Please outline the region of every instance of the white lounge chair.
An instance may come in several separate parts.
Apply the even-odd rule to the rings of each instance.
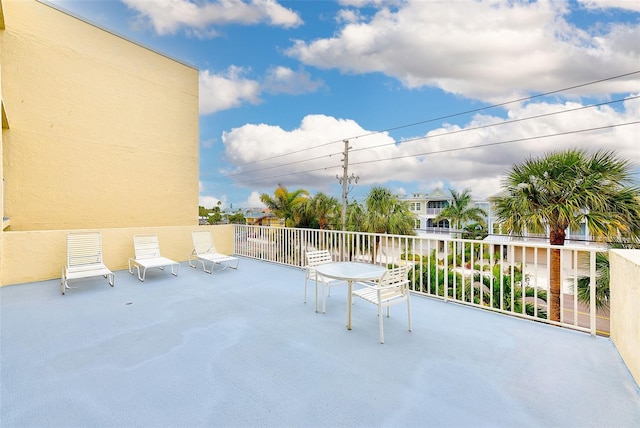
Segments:
[[[75,288],[68,285],[68,281],[73,280],[101,276],[108,278],[108,282],[111,287],[114,287],[115,277],[113,272],[105,266],[103,262],[102,243],[100,232],[85,232],[81,233],[73,233],[67,235],[67,264],[62,268],[61,283],[61,291],[64,296],[66,289]]]
[[[161,256],[158,239],[156,235],[134,235],[134,247],[135,257],[129,259],[128,263],[129,273],[134,275],[134,268],[137,268],[138,276],[140,281],[145,281],[146,270],[150,268],[158,268],[162,270],[167,266],[171,266],[171,273],[177,277],[179,270],[179,263],[166,257]]]
[[[379,281],[372,283],[357,283],[365,287],[353,291],[353,295],[361,298],[377,306],[378,312],[380,336],[380,343],[384,343],[383,322],[383,317],[382,308],[386,307],[387,311],[386,317],[390,317],[390,306],[407,301],[408,325],[408,330],[412,331],[411,322],[411,316],[410,293],[408,287],[409,282],[407,278],[407,266],[401,266],[401,267],[390,269],[383,275]]]
[[[305,255],[306,259],[306,272],[304,296],[304,303],[307,303],[307,284],[310,279],[315,281],[315,311],[318,312],[318,281],[320,281],[322,288],[322,313],[326,313],[326,295],[331,287],[346,284],[346,281],[330,279],[318,274],[315,268],[320,265],[333,262],[331,255],[328,250],[319,250],[317,251],[307,251]]]
[[[208,231],[192,231],[192,237],[194,249],[189,257],[189,267],[196,268],[198,262],[202,264],[203,270],[207,273],[212,273],[214,267],[217,263],[222,268],[218,270],[223,270],[228,267],[236,269],[238,268],[239,260],[238,258],[220,253],[216,249],[212,239],[212,234]],[[211,263],[211,269],[207,271],[206,266],[207,262]]]

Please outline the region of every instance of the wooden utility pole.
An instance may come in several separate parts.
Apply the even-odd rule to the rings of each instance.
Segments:
[[[344,231],[346,227],[346,218],[347,196],[349,190],[348,186],[353,180],[356,184],[359,178],[352,173],[350,177],[348,173],[349,160],[348,162],[349,149],[352,149],[349,146],[349,141],[345,139],[344,141],[345,147],[342,160],[343,164],[343,173],[342,177],[335,175],[342,187],[341,226],[342,224],[341,230]]]

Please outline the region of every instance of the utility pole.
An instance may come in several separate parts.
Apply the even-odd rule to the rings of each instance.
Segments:
[[[342,159],[343,165],[343,173],[342,177],[335,175],[342,187],[342,205],[341,218],[342,230],[344,231],[346,227],[346,217],[347,195],[349,190],[348,186],[353,180],[356,184],[359,178],[352,173],[349,177],[348,170],[348,156],[350,147],[349,146],[349,140],[343,140],[345,147],[343,154],[344,158]]]

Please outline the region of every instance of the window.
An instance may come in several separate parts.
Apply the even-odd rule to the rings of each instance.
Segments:
[[[411,202],[410,205],[410,210],[413,211],[420,211],[421,209],[421,203],[419,202]]]

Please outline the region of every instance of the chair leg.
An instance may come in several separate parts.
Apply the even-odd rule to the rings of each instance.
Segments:
[[[144,282],[146,275],[146,268],[143,268],[142,273],[142,275],[141,276],[140,266],[137,267],[139,280],[142,282]]]
[[[382,308],[379,304],[378,306],[378,317],[379,321],[380,339],[380,343],[383,344],[384,344],[383,322],[383,320]]]
[[[213,270],[214,263],[212,263],[210,271],[206,269],[206,265],[204,260],[201,260],[201,261],[203,268],[204,272],[211,274]]]
[[[410,333],[412,331],[411,316],[411,305],[410,300],[411,299],[407,298],[407,304],[408,322],[409,329]]]
[[[329,289],[329,294],[330,292],[330,288],[325,286],[323,283],[322,288],[322,294],[323,292],[322,299],[322,313],[325,314],[326,312],[326,305],[327,289]]]

